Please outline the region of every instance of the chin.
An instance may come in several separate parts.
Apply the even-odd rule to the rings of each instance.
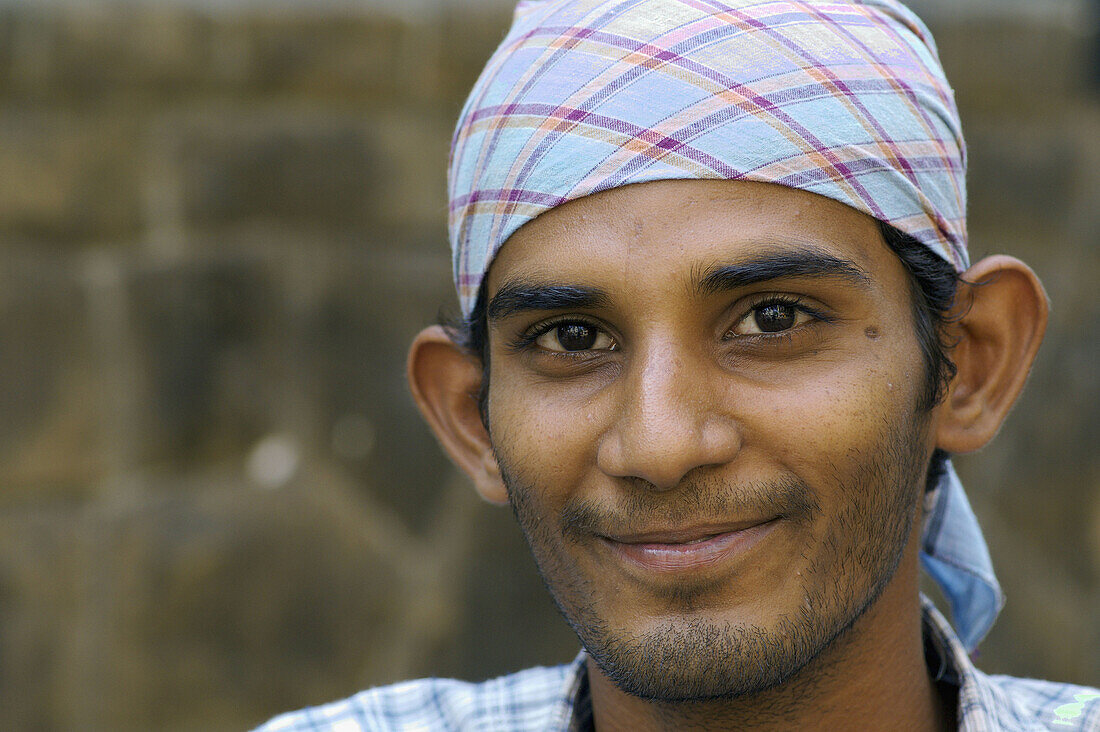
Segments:
[[[770,625],[727,621],[700,613],[663,619],[649,628],[612,630],[592,618],[583,619],[584,611],[569,619],[587,651],[605,675],[622,690],[637,697],[666,702],[682,702],[728,700],[749,697],[786,683],[833,645],[859,619],[880,595],[886,581],[861,603],[845,611],[826,611],[830,604],[825,597],[808,598],[792,612],[782,614]]]

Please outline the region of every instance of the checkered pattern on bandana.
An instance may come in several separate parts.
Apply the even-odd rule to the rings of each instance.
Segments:
[[[660,179],[728,179],[777,183],[831,197],[909,233],[961,270],[967,266],[965,222],[965,149],[950,87],[943,75],[929,31],[906,8],[888,0],[861,3],[776,0],[547,0],[519,4],[512,28],[479,79],[464,108],[453,141],[449,173],[450,229],[456,280],[464,313],[468,315],[494,253],[521,224],[564,202],[613,187]]]

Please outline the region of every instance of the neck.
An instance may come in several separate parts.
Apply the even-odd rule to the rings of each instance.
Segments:
[[[917,578],[916,548],[908,552],[883,594],[855,623],[803,669],[783,684],[749,697],[698,702],[662,702],[637,698],[618,689],[589,658],[588,665],[595,725],[598,732],[676,730],[804,730],[808,732],[842,729],[879,729],[946,730],[954,726],[954,713],[933,682],[925,662]]]

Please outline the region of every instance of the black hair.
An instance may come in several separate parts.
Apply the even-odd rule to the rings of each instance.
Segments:
[[[910,235],[903,232],[891,225],[880,221],[879,226],[883,238],[888,247],[898,256],[909,275],[912,317],[923,360],[925,381],[923,394],[919,403],[921,410],[930,410],[942,400],[950,382],[958,371],[949,353],[953,345],[946,333],[946,327],[952,320],[951,312],[960,279],[953,266]]]
[[[954,344],[947,332],[947,326],[959,317],[952,312],[961,278],[953,266],[910,235],[885,222],[878,221],[884,242],[900,259],[909,276],[912,320],[922,355],[924,370],[924,386],[919,408],[925,411],[930,410],[942,401],[949,385],[958,370],[949,353]],[[936,447],[929,463],[926,479],[926,492],[934,489],[945,471],[950,454]]]
[[[898,256],[909,276],[912,319],[923,361],[924,384],[917,408],[927,412],[941,402],[957,369],[950,356],[952,345],[946,327],[954,319],[951,313],[960,279],[954,267],[912,236],[887,223],[878,221],[880,231],[885,244]],[[485,300],[485,282],[484,278],[470,316],[460,319],[440,318],[451,339],[482,363],[483,374],[477,399],[482,421],[489,429],[487,406],[489,376],[489,353],[487,331],[487,304]],[[934,488],[945,470],[949,454],[937,448],[929,464],[926,485],[927,490]]]

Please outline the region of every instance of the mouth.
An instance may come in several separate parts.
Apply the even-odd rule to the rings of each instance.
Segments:
[[[616,535],[600,535],[600,539],[614,554],[627,563],[654,573],[675,573],[698,570],[729,561],[746,553],[768,535],[778,524],[781,517],[720,526],[701,526],[678,529]]]

